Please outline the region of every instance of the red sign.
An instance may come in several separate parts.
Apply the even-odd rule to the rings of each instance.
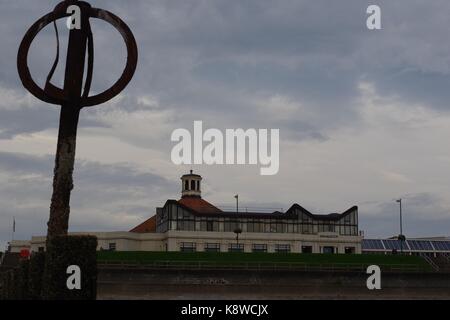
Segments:
[[[27,249],[21,249],[20,252],[20,257],[25,259],[29,257],[30,255],[30,251]]]

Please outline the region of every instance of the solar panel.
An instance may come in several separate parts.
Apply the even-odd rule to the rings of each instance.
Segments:
[[[391,250],[395,250],[393,249],[400,250],[401,250],[401,246],[403,246],[403,250],[409,250],[409,249],[405,241],[401,244],[399,240],[382,240],[386,248],[386,249]]]
[[[450,250],[450,241],[446,241],[445,244],[446,247],[449,252]]]
[[[383,244],[382,244],[381,240],[377,239],[363,239],[362,244],[362,249],[373,249],[384,250]]]
[[[443,241],[417,240],[407,240],[403,242],[403,250],[408,251],[435,251],[433,250],[442,251],[450,251],[450,241]],[[399,240],[395,239],[387,239],[383,240],[379,239],[362,239],[362,250],[386,250],[390,251],[394,249],[400,251],[401,249],[401,244]]]
[[[430,242],[431,241],[421,240],[407,240],[408,244],[411,249],[412,250],[431,251],[433,251],[433,248]]]
[[[434,246],[436,250],[441,251],[450,251],[450,242],[448,241],[432,241],[433,245]]]

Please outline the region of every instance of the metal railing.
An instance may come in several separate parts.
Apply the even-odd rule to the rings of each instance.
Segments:
[[[129,269],[152,270],[163,269],[186,270],[241,270],[264,271],[315,271],[338,272],[360,272],[365,273],[369,264],[333,263],[319,263],[315,264],[283,262],[270,263],[262,262],[231,262],[233,263],[210,261],[134,261],[130,260],[126,261],[103,260],[98,262],[99,268],[110,269]],[[387,265],[379,265],[383,272],[433,272],[430,268],[414,264],[391,264]]]
[[[420,254],[421,257],[425,259],[424,260],[436,271],[439,271],[440,269],[438,265],[428,256],[425,254]]]
[[[450,254],[448,253],[443,253],[443,257],[449,262],[450,262]]]

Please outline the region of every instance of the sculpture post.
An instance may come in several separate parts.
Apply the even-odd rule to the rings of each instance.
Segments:
[[[137,64],[137,46],[132,32],[122,20],[108,11],[91,7],[89,3],[83,1],[67,0],[58,4],[53,11],[41,18],[32,25],[25,35],[20,45],[17,60],[18,72],[24,87],[40,100],[61,106],[57,148],[56,152],[52,195],[48,225],[47,240],[53,236],[67,235],[70,211],[70,197],[73,186],[73,175],[75,156],[77,129],[80,112],[82,108],[101,104],[111,99],[123,90],[132,78]],[[48,76],[43,90],[33,80],[29,71],[27,57],[31,43],[37,34],[47,25],[53,21],[57,37],[58,35],[55,20],[68,17],[74,5],[78,9],[80,22],[78,27],[70,28],[63,89],[54,86],[50,81],[58,61],[59,53],[59,38],[55,62]],[[89,21],[90,17],[101,19],[113,25],[122,36],[127,47],[127,60],[125,68],[121,76],[112,87],[94,96],[89,96],[93,67],[93,39]],[[84,79],[86,52],[87,58],[86,78]]]

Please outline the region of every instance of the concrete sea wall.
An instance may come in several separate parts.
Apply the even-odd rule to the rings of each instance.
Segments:
[[[450,299],[450,274],[438,273],[381,273],[381,290],[368,290],[366,286],[367,274],[360,272],[317,272],[281,271],[217,270],[174,270],[116,269],[100,268],[98,279],[98,299]]]

